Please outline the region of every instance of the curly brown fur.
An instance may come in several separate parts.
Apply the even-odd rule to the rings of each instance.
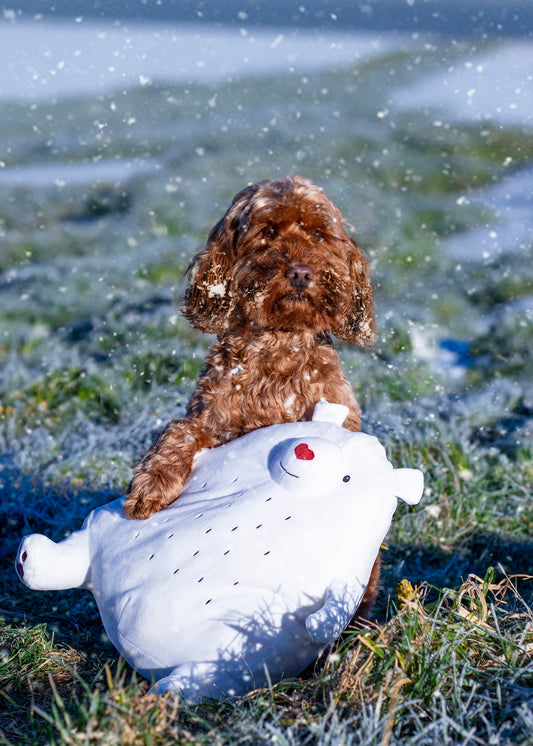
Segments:
[[[339,358],[331,346],[330,333],[347,343],[364,344],[372,340],[374,333],[373,298],[365,257],[355,241],[347,235],[341,213],[320,188],[300,177],[263,181],[239,191],[224,217],[213,227],[204,250],[195,257],[189,269],[189,281],[182,312],[196,328],[219,336],[208,356],[184,418],[170,423],[134,471],[124,508],[130,518],[145,518],[176,500],[191,471],[194,456],[200,449],[217,445],[264,426],[310,418],[315,404],[321,399],[348,405],[350,413],[344,425],[355,432],[360,428],[359,410],[351,386],[341,370]],[[377,589],[377,576],[372,585]]]

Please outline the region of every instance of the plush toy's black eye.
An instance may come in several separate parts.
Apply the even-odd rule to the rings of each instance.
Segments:
[[[350,475],[345,475],[343,478],[343,482],[349,482],[351,478]]]

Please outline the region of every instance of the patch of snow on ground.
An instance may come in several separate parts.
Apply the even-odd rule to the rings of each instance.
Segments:
[[[392,105],[401,110],[422,110],[443,114],[456,121],[465,122],[494,122],[509,126],[522,126],[533,127],[533,43],[522,41],[508,41],[488,51],[473,55],[456,62],[446,71],[433,74],[421,79],[413,85],[399,90],[392,99]]]
[[[215,82],[251,75],[281,72],[304,72],[324,68],[350,65],[400,47],[403,43],[399,36],[365,33],[338,34],[313,32],[223,29],[181,25],[131,24],[122,26],[108,23],[0,22],[0,98],[40,100],[63,96],[95,94],[117,89],[160,82]]]
[[[89,184],[96,185],[103,183],[122,183],[140,176],[149,175],[162,166],[154,159],[123,159],[91,160],[80,162],[65,162],[38,164],[20,165],[0,169],[0,187],[13,187],[30,185],[34,188],[39,188],[52,186],[61,187]]]
[[[456,234],[446,241],[445,248],[449,255],[460,260],[491,261],[504,254],[520,252],[533,245],[533,168],[529,167],[509,176],[492,188],[482,191],[474,199],[470,198],[470,202],[487,206],[494,212],[495,221],[489,225],[481,226],[465,233]],[[467,202],[468,198],[462,197],[463,202]]]

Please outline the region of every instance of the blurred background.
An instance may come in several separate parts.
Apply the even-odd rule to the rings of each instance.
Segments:
[[[533,6],[525,0],[369,0],[365,2],[210,0],[199,2],[27,0],[0,5],[0,529],[7,556],[32,528],[59,536],[77,526],[88,508],[124,490],[134,465],[167,419],[182,415],[211,339],[190,329],[178,312],[184,270],[238,190],[259,179],[300,174],[320,184],[339,206],[371,260],[380,338],[370,352],[337,345],[363,410],[365,429],[383,438],[396,461],[425,468],[428,486],[423,507],[399,520],[385,567],[395,579],[402,571],[451,583],[473,565],[516,556],[498,537],[503,531],[529,541],[533,518],[528,492],[531,478],[533,274]],[[9,583],[1,607],[15,609],[20,601]],[[489,557],[478,543],[484,530],[491,534]],[[522,543],[519,566],[531,561]]]

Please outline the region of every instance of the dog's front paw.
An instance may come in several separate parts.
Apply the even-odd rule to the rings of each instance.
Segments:
[[[128,518],[133,519],[145,520],[158,510],[157,506],[151,501],[142,496],[132,483],[129,488],[123,508],[125,514]]]
[[[129,518],[140,519],[147,519],[154,513],[165,508],[178,498],[191,472],[194,458],[197,452],[203,448],[215,446],[214,440],[195,420],[176,420],[170,422],[150,450],[134,470],[133,478],[127,490],[124,511]]]
[[[131,519],[147,519],[156,512],[165,508],[178,497],[184,484],[185,480],[174,473],[172,479],[164,478],[159,474],[154,474],[144,471],[139,471],[134,477],[128,488],[124,508],[125,515]]]

